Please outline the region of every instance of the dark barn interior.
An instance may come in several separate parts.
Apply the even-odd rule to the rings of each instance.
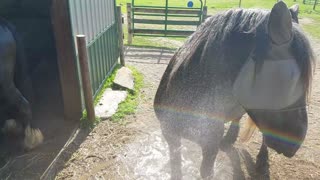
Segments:
[[[28,71],[32,78],[33,94],[34,97],[32,106],[33,114],[33,123],[40,128],[43,133],[45,139],[43,144],[34,150],[29,152],[22,152],[17,150],[18,148],[9,146],[6,141],[2,139],[0,143],[1,148],[0,153],[0,179],[7,178],[10,174],[10,178],[17,179],[22,177],[26,178],[28,177],[32,178],[41,176],[41,174],[33,174],[36,172],[43,172],[66,142],[70,135],[71,129],[75,128],[75,122],[64,120],[63,103],[57,58],[55,40],[51,16],[51,0],[0,0],[0,16],[12,23],[16,28],[17,32],[21,35],[25,49],[28,66]],[[35,162],[28,167],[31,158]],[[2,169],[5,165],[7,167]]]

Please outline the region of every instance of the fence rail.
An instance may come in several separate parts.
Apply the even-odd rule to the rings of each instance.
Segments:
[[[320,4],[320,1],[318,0],[303,0],[303,4],[306,4],[313,5],[313,10],[315,10],[317,5]]]
[[[207,12],[207,8],[203,6],[202,0],[200,0],[200,7],[170,7],[168,4],[168,0],[166,0],[165,6],[154,6],[140,5],[136,5],[134,0],[132,0],[132,3],[128,3],[127,6],[128,33],[128,44],[131,44],[133,36],[145,36],[168,37],[185,37],[191,35],[195,31],[196,27],[200,25],[205,17]],[[168,26],[186,26],[185,29],[173,29]]]

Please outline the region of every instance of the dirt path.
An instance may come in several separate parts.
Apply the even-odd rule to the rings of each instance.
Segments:
[[[158,122],[153,111],[152,103],[154,95],[161,77],[173,53],[172,51],[155,49],[144,49],[131,47],[127,49],[126,56],[127,63],[137,68],[145,77],[145,87],[143,88],[139,106],[136,114],[125,119],[129,123],[126,127],[122,127],[106,122],[99,124],[82,144],[80,148],[66,165],[65,169],[58,174],[57,179],[114,179],[118,180],[123,179],[169,179],[169,156],[166,143],[162,137]],[[294,158],[289,159],[270,150],[270,169],[271,179],[320,179],[320,130],[319,132],[320,123],[319,119],[320,115],[320,68],[318,67],[315,74],[311,102],[309,109],[309,130],[305,142]],[[250,142],[246,144],[242,144],[236,143],[236,149],[230,154],[219,152],[215,166],[215,179],[253,179],[257,179],[253,169],[256,155],[257,155],[261,142],[261,134],[256,132]],[[201,157],[200,148],[189,141],[183,141],[182,151],[183,159],[183,169],[184,179],[199,179],[199,169]],[[320,57],[320,45],[317,43],[313,43],[317,57]],[[117,143],[113,144],[109,142],[110,132]],[[113,131],[109,131],[115,126],[116,127]],[[127,133],[120,133],[125,130]]]

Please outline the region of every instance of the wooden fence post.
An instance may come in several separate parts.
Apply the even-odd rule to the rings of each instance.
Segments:
[[[204,22],[206,20],[208,12],[207,14],[207,6],[204,6],[203,9],[202,22]]]
[[[117,17],[118,25],[119,40],[120,62],[123,67],[124,66],[125,66],[124,52],[123,37],[123,32],[122,19],[121,6],[117,6],[117,11],[118,19]]]
[[[83,89],[85,101],[85,105],[89,121],[93,123],[95,120],[95,113],[93,100],[92,87],[91,87],[88,63],[88,57],[86,45],[86,40],[85,35],[77,35],[76,37],[77,41],[77,45],[79,61],[81,72],[81,74]]]
[[[317,3],[318,5],[318,0],[315,0],[313,8],[314,11],[316,8]]]
[[[132,28],[131,30],[132,24],[132,12],[131,3],[127,3],[127,14],[128,30],[128,43],[129,45],[132,44]]]

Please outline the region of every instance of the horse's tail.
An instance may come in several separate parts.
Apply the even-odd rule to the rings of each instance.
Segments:
[[[243,143],[248,142],[252,136],[256,129],[256,125],[250,117],[248,117],[245,123],[244,129],[240,135],[240,141]]]

